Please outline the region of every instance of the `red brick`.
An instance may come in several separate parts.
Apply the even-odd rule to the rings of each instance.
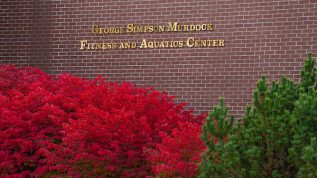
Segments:
[[[198,113],[209,110],[218,100],[220,96],[224,96],[227,103],[232,109],[231,113],[240,117],[243,112],[245,104],[252,102],[252,91],[261,74],[265,74],[271,79],[278,79],[282,74],[298,81],[301,68],[306,57],[306,53],[310,51],[317,55],[317,2],[313,0],[293,1],[253,0],[205,1],[185,0],[181,1],[171,0],[152,1],[148,0],[136,1],[96,0],[92,2],[71,0],[56,1],[20,0],[0,1],[1,16],[0,21],[0,64],[15,64],[20,67],[28,65],[41,68],[52,75],[57,75],[64,72],[69,72],[82,77],[93,78],[98,75],[102,75],[109,80],[118,82],[129,81],[141,86],[155,86],[158,90],[166,91],[177,96],[176,102],[189,102],[188,107],[195,109]],[[123,50],[118,49],[101,51],[79,51],[79,40],[120,42],[121,41],[136,41],[140,43],[143,38],[155,40],[184,40],[189,37],[194,37],[198,39],[213,38],[226,40],[226,46],[222,48],[147,49]],[[211,32],[200,32],[119,34],[99,36],[91,33],[91,25],[110,26],[126,26],[129,22],[138,25],[165,25],[170,21],[177,21],[183,24],[191,24],[214,23],[215,29]]]

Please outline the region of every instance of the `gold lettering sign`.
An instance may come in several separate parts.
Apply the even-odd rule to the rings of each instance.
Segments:
[[[190,48],[197,47],[225,47],[225,39],[196,39],[192,37],[188,37],[187,39],[183,40],[152,40],[142,39],[140,43],[127,41],[118,43],[110,41],[106,42],[93,42],[86,40],[80,40],[80,50],[99,50],[122,49],[134,49],[138,48],[143,49],[166,48],[182,48],[186,47]],[[144,25],[142,26],[134,24],[128,24],[123,27],[104,27],[97,25],[92,25],[91,32],[95,35],[106,35],[130,33],[162,33],[187,32],[214,31],[214,24],[196,24],[184,25],[177,22],[168,22],[167,25]]]
[[[200,24],[182,25],[177,22],[169,22],[168,25],[164,26],[163,25],[159,25],[153,26],[155,25],[140,26],[133,24],[128,24],[124,27],[101,27],[97,25],[92,26],[92,32],[93,34],[102,35],[113,34],[134,33],[153,33],[174,32],[183,32],[204,31],[212,31],[213,29],[213,24]]]

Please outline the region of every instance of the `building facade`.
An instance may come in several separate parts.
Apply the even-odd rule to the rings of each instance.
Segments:
[[[308,52],[317,53],[317,0],[158,0],[46,0],[2,0],[0,4],[1,13],[0,20],[0,64],[13,64],[19,67],[26,66],[37,67],[55,76],[61,73],[67,72],[82,77],[93,78],[100,74],[108,80],[119,82],[125,81],[134,83],[138,86],[152,86],[160,90],[176,96],[176,102],[188,102],[188,108],[193,109],[198,113],[210,110],[212,106],[218,102],[219,97],[223,96],[233,115],[239,116],[243,114],[245,105],[252,102],[252,91],[261,75],[266,75],[270,81],[278,79],[282,75],[298,81],[303,63]]]

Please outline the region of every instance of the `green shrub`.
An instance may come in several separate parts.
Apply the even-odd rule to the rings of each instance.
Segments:
[[[253,105],[247,107],[244,117],[233,124],[233,119],[227,119],[227,113],[222,99],[219,105],[210,113],[206,123],[203,127],[203,134],[201,138],[207,147],[200,165],[201,177],[232,177],[236,178],[261,177],[265,178],[270,177],[317,177],[317,148],[316,144],[317,130],[317,107],[316,84],[316,69],[314,66],[314,60],[310,54],[305,62],[304,68],[301,72],[301,81],[299,84],[284,77],[279,81],[273,82],[270,86],[264,76],[258,82],[253,97]],[[219,108],[226,112],[218,112]],[[220,141],[227,137],[226,141]]]

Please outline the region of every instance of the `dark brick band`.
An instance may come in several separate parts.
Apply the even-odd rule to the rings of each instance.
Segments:
[[[298,81],[300,69],[308,51],[317,54],[317,0],[256,0],[221,0],[209,1],[185,0],[181,1],[173,0],[162,0],[158,1],[148,0],[133,1],[125,0],[99,0],[89,1],[67,0],[1,0],[0,5],[1,12],[0,21],[0,64],[15,64],[19,66],[28,65],[38,67],[51,74],[56,75],[60,73],[67,72],[80,76],[91,78],[101,75],[112,81],[126,81],[133,82],[141,86],[153,86],[177,96],[177,102],[188,102],[190,107],[199,112],[210,110],[212,105],[218,101],[219,96],[224,96],[234,115],[239,115],[243,113],[245,104],[251,102],[252,90],[260,75],[265,74],[270,79],[277,79],[283,74]],[[166,48],[148,49],[140,49],[80,50],[80,40],[95,41],[119,42],[126,41],[141,43],[143,39],[160,41],[164,40],[183,41],[189,38],[193,38],[198,40],[215,39],[225,39],[225,47]],[[205,31],[150,33],[128,33],[97,35],[92,33],[92,26],[97,25],[104,27],[124,27],[128,24],[139,26],[167,24],[169,22],[178,22],[185,25],[196,24],[214,24],[213,31]]]

